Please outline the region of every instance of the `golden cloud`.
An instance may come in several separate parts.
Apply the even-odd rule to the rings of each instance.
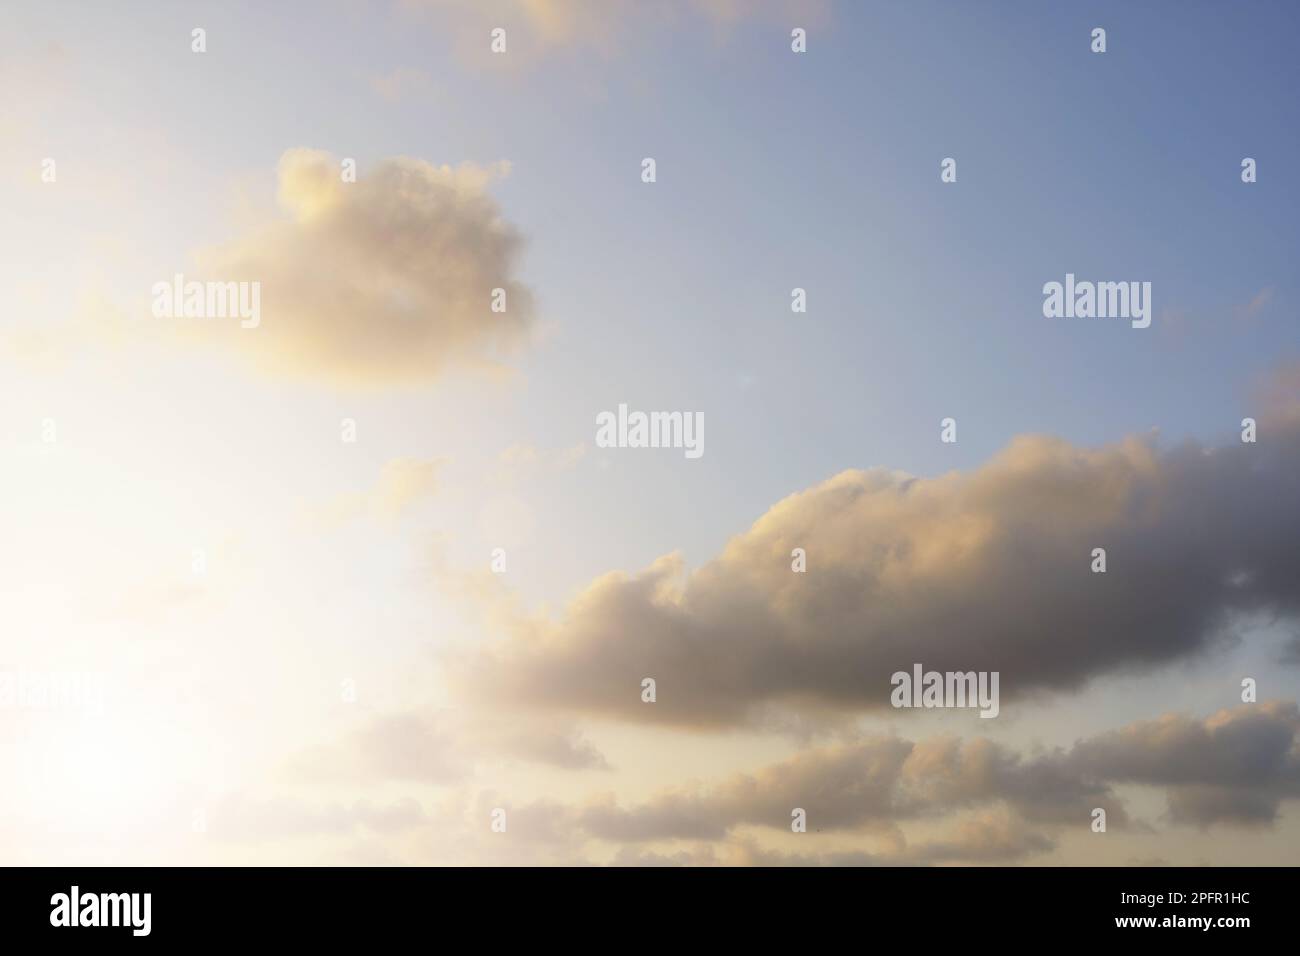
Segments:
[[[261,316],[256,328],[241,328],[237,322],[185,321],[186,334],[235,350],[265,372],[351,385],[418,384],[430,382],[455,364],[492,366],[526,339],[535,314],[532,292],[514,276],[523,242],[485,189],[494,178],[508,173],[508,166],[435,166],[419,159],[395,158],[359,172],[356,182],[344,182],[339,161],[320,151],[297,149],[286,152],[279,163],[279,204],[287,217],[271,221],[252,235],[199,254],[202,279],[261,283]]]

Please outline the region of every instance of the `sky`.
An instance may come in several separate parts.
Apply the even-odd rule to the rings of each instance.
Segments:
[[[1285,1],[1040,4],[788,0],[445,0],[95,4],[11,3],[0,43],[0,288],[0,758],[15,783],[0,799],[0,862],[91,864],[710,865],[1294,864],[1300,849],[1300,494],[1300,360],[1294,256],[1298,243],[1296,8]],[[1000,674],[1000,713],[891,706],[891,675],[913,668]],[[1151,322],[1044,315],[1044,285],[1077,280],[1150,283]],[[596,421],[620,406],[703,418],[703,449],[602,447]],[[156,285],[185,280],[258,283],[260,315],[158,315]]]

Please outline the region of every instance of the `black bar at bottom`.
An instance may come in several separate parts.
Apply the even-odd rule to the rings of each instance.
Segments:
[[[60,943],[74,938],[84,945],[137,946],[186,942],[210,944],[262,941],[340,945],[415,940],[436,948],[573,942],[617,949],[640,941],[671,948],[713,940],[733,946],[750,941],[765,945],[846,940],[852,945],[881,945],[890,931],[903,931],[918,944],[1132,938],[1139,944],[1171,939],[1182,945],[1194,938],[1221,944],[1291,935],[1295,868],[1071,868],[807,869],[568,869],[0,868],[0,915],[5,942]]]

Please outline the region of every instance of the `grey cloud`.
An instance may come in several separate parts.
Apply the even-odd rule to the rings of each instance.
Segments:
[[[662,840],[724,841],[738,825],[787,829],[793,807],[805,809],[810,831],[860,831],[910,820],[939,819],[967,811],[975,812],[950,839],[908,849],[905,858],[913,862],[1007,859],[1051,849],[1051,839],[1033,827],[1088,830],[1093,807],[1106,808],[1108,828],[1148,827],[1132,822],[1114,788],[1118,784],[1143,784],[1165,788],[1173,824],[1271,824],[1282,800],[1300,798],[1300,712],[1294,703],[1270,702],[1223,711],[1203,720],[1172,714],[1078,741],[1070,750],[1056,749],[1025,756],[989,740],[937,737],[915,742],[895,737],[869,738],[838,746],[813,749],[750,774],[736,774],[712,786],[666,790],[640,804],[622,807],[611,798],[594,800],[576,812],[580,827],[592,837],[619,843]]]
[[[884,736],[844,745],[814,749],[750,774],[737,774],[710,788],[664,791],[642,804],[624,809],[609,799],[589,803],[580,813],[581,827],[593,837],[619,842],[667,839],[716,840],[743,824],[787,829],[795,806],[806,810],[810,830],[855,830],[904,820],[942,817],[959,810],[1004,803],[1022,822],[1087,825],[1089,810],[1100,803],[1110,806],[1110,824],[1123,827],[1128,820],[1109,788],[1070,769],[1064,755],[1053,753],[1026,760],[990,741],[937,738],[919,742]]]
[[[518,617],[496,647],[448,664],[468,696],[661,724],[720,725],[762,722],[773,710],[848,713],[889,706],[890,675],[918,663],[943,671],[1000,671],[1003,702],[1028,693],[1076,689],[1098,675],[1149,669],[1215,647],[1235,612],[1265,612],[1290,619],[1300,610],[1300,497],[1294,489],[1300,462],[1300,372],[1278,375],[1259,416],[1260,442],[1210,448],[1188,443],[1163,451],[1147,440],[1133,439],[1089,450],[1049,437],[1023,437],[975,471],[922,480],[876,470],[847,471],[778,503],[706,565],[689,573],[675,554],[631,577],[616,572],[595,580],[570,604],[561,620]],[[640,681],[649,675],[657,680],[657,703],[640,701]],[[1107,549],[1108,573],[1091,573],[1091,551]],[[793,548],[807,551],[808,573],[790,571]]]
[[[1082,741],[1074,749],[1071,762],[1083,771],[1097,774],[1117,783],[1137,783],[1167,788],[1170,820],[1205,827],[1214,824],[1272,824],[1283,800],[1300,798],[1300,711],[1295,703],[1274,701],[1243,705],[1201,721],[1180,715],[1168,715]]]

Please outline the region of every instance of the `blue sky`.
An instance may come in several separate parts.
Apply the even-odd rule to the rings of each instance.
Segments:
[[[82,5],[77,34],[29,9],[16,12],[32,43],[92,44],[100,56],[79,64],[96,102],[85,126],[63,136],[100,143],[114,122],[164,130],[195,179],[245,170],[251,190],[284,148],[305,144],[369,162],[400,153],[442,162],[510,160],[514,168],[498,195],[530,242],[523,268],[559,336],[524,362],[529,394],[511,413],[519,435],[573,442],[589,432],[589,396],[708,410],[716,457],[696,465],[664,461],[682,495],[707,494],[729,528],[781,495],[848,466],[886,465],[925,475],[977,463],[1020,431],[1046,431],[1089,444],[1156,427],[1169,438],[1221,438],[1248,410],[1249,381],[1297,344],[1285,310],[1294,299],[1295,188],[1285,164],[1296,151],[1295,66],[1285,28],[1297,15],[1287,4],[1182,4],[1175,19],[1158,5],[1100,4],[1066,12],[1023,3],[1015,16],[994,16],[969,4],[841,4],[804,59],[789,57],[784,33],[764,22],[659,35],[610,61],[572,53],[523,74],[464,70],[442,32],[409,15],[383,16],[344,4],[319,17],[240,4],[207,7],[213,46],[204,64],[221,82],[197,83],[185,49],[159,55],[160,39],[202,15],[179,9],[139,21]],[[1151,329],[1041,317],[1041,285],[1065,275],[1152,280],[1158,320]],[[225,192],[156,211],[162,244],[168,227],[220,237]],[[397,69],[426,71],[429,90],[389,103],[370,94],[363,79]],[[958,417],[961,440],[952,448],[933,441],[939,418]],[[1233,321],[1234,312],[1268,289],[1272,299],[1251,322]],[[657,158],[661,182],[646,190],[636,178],[643,155]],[[938,161],[957,158],[959,183],[938,189]],[[1091,54],[1087,37],[1092,24],[1108,29],[1108,53]],[[789,289],[808,288],[810,313],[789,313]],[[1260,182],[1240,183],[1241,157],[1260,161]],[[659,516],[685,508],[685,498],[659,503]],[[763,477],[736,489],[733,473]]]

